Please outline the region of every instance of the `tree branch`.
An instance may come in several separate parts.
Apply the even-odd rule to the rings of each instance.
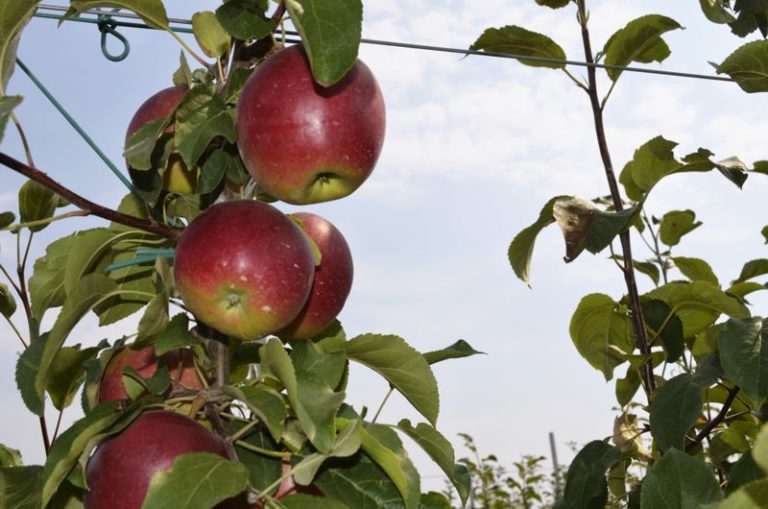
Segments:
[[[692,441],[688,443],[685,447],[686,452],[700,444],[712,431],[716,427],[726,418],[726,416],[740,389],[738,386],[734,386],[730,391],[720,410],[717,415],[708,422],[700,431]]]
[[[79,195],[50,178],[47,174],[13,158],[4,153],[0,152],[0,163],[14,171],[21,174],[53,191],[79,208],[101,218],[127,226],[156,234],[169,239],[175,239],[181,234],[181,229],[162,224],[152,222],[119,212],[97,204]]]
[[[590,99],[598,145],[615,211],[619,212],[623,210],[623,205],[606,138],[602,109],[597,90],[596,68],[592,65],[594,61],[589,32],[587,25],[588,15],[585,4],[585,0],[578,0],[578,17],[581,27],[583,45],[586,60],[589,65],[587,69],[588,77],[588,94]],[[643,387],[648,397],[655,389],[655,382],[651,360],[651,350],[646,333],[635,275],[629,232],[628,230],[620,234],[620,241],[622,248],[624,267],[624,277],[630,300],[634,328],[639,350],[647,358],[642,367],[642,373]]]

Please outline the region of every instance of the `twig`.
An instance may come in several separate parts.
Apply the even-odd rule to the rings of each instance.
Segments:
[[[704,439],[708,437],[712,430],[720,424],[725,419],[728,412],[740,389],[738,386],[734,386],[730,391],[720,410],[717,415],[708,422],[700,431],[693,440],[685,446],[685,451],[688,451],[701,443]]]
[[[31,166],[35,166],[32,156],[30,147],[25,133],[17,116],[12,112],[10,116],[16,128],[23,146],[27,162]]]
[[[372,420],[372,423],[375,423],[380,415],[385,405],[390,397],[394,391],[394,386],[390,386],[389,390],[377,410]]]
[[[156,234],[169,239],[176,239],[181,233],[181,229],[162,224],[152,222],[119,212],[97,204],[79,195],[50,178],[47,174],[21,162],[0,151],[0,164],[5,166],[39,183],[70,202],[79,208],[101,218],[127,226]]]
[[[585,58],[590,65],[588,69],[588,94],[590,99],[598,144],[615,211],[620,212],[624,209],[616,177],[614,172],[606,137],[602,111],[597,90],[597,82],[589,31],[587,26],[588,16],[584,0],[578,0],[578,17],[581,27]],[[624,277],[630,300],[633,321],[638,347],[646,359],[642,367],[642,375],[643,387],[648,397],[655,389],[655,382],[651,360],[651,350],[646,333],[635,276],[629,231],[620,234],[620,240],[624,261]]]

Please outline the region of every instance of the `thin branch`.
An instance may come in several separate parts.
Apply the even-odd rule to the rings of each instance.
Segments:
[[[667,272],[668,262],[661,257],[661,252],[658,240],[659,237],[657,232],[654,231],[652,225],[651,221],[648,219],[647,215],[643,210],[642,214],[643,220],[646,224],[652,237],[653,242],[654,246],[651,250],[656,256],[656,257],[661,269],[664,283],[667,284],[668,282],[668,277]]]
[[[588,93],[589,93],[589,89],[588,88],[582,81],[577,78],[564,67],[563,66],[562,70],[566,75],[566,76],[574,82],[579,88]]]
[[[46,457],[50,450],[51,445],[48,433],[45,417],[39,417],[39,421]]]
[[[700,431],[693,440],[685,446],[685,450],[688,451],[701,443],[706,438],[707,438],[714,428],[718,426],[725,418],[740,389],[738,386],[734,386],[730,391],[720,410],[717,415],[708,422]]]
[[[588,15],[584,0],[578,0],[578,17],[581,27],[583,46],[586,60],[590,65],[588,69],[588,94],[590,99],[598,145],[610,191],[615,211],[620,212],[624,209],[607,142],[602,112],[597,89],[597,80],[589,31],[587,26]],[[624,261],[624,277],[630,300],[634,328],[639,349],[646,359],[642,367],[642,377],[644,389],[648,398],[655,389],[655,382],[651,360],[651,350],[646,333],[635,276],[629,231],[620,234],[620,240]]]
[[[25,349],[28,348],[28,345],[24,339],[20,332],[10,318],[4,315],[3,316],[16,335],[23,345]]]
[[[92,212],[85,210],[75,210],[77,211],[72,211],[55,216],[49,218],[11,225],[1,229],[6,231],[17,232],[25,228],[29,228],[46,225],[61,220],[74,217],[84,217],[89,216]]]
[[[271,18],[272,22],[276,25],[281,22],[286,10],[285,2],[281,1],[278,5],[276,10]]]
[[[177,238],[182,230],[178,228],[152,222],[119,212],[97,204],[81,196],[50,178],[47,174],[21,162],[0,151],[0,164],[37,182],[54,192],[79,208],[104,219],[171,239]]]
[[[385,405],[392,394],[393,394],[394,390],[394,386],[390,386],[389,390],[382,402],[378,408],[372,420],[372,423],[375,423],[380,415]]]
[[[23,146],[27,162],[31,166],[35,166],[32,156],[30,147],[25,133],[18,118],[15,113],[11,112],[10,116],[16,128]]]

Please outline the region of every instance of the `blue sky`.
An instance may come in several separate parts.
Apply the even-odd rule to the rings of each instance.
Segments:
[[[547,431],[556,433],[561,456],[567,458],[565,442],[582,442],[610,435],[614,410],[613,387],[577,355],[568,335],[568,321],[581,296],[595,291],[622,296],[622,278],[605,256],[584,255],[568,266],[561,261],[565,250],[559,232],[550,227],[539,239],[533,261],[533,290],[516,280],[505,258],[510,239],[536,217],[548,198],[565,193],[590,198],[607,192],[595,143],[587,97],[558,71],[525,67],[511,60],[453,55],[363,45],[360,54],[378,78],[389,110],[387,137],[379,164],[366,184],[345,200],[304,208],[329,218],[346,236],[355,259],[355,283],[341,318],[349,335],[372,332],[399,334],[421,351],[443,347],[462,337],[487,354],[434,367],[441,389],[439,428],[458,445],[457,432],[472,433],[483,453],[494,453],[508,464],[524,453],[547,454]],[[133,112],[148,96],[169,85],[181,47],[165,33],[123,29],[133,48],[127,61],[112,64],[101,55],[96,26],[35,19],[24,33],[19,55],[120,167],[124,131]],[[733,84],[624,73],[607,109],[608,139],[619,170],[639,145],[658,134],[681,143],[680,156],[704,146],[721,158],[738,155],[748,162],[768,157],[761,152],[768,129],[759,96],[747,96]],[[552,35],[573,59],[582,59],[578,28],[572,8],[552,12],[528,0],[482,2],[413,0],[406,10],[392,2],[366,1],[363,37],[467,48],[485,27],[515,24]],[[744,261],[764,255],[760,228],[767,222],[762,204],[767,182],[756,174],[741,192],[717,175],[688,175],[667,179],[649,200],[649,210],[658,215],[672,209],[694,208],[704,224],[676,249],[678,255],[706,257],[724,282],[736,277]],[[26,96],[17,113],[27,131],[37,165],[61,182],[97,202],[114,207],[126,191],[19,70],[9,85],[9,93]],[[675,18],[687,28],[666,37],[673,52],[662,68],[712,74],[708,61],[720,61],[743,42],[722,27],[707,23],[695,2],[652,1],[589,1],[595,49],[616,29],[640,14],[661,13]],[[36,419],[25,410],[12,380],[18,344],[4,323],[0,326],[0,442],[22,450],[28,464],[43,460]],[[388,389],[380,378],[361,368],[354,370],[349,395],[354,404],[376,408]],[[135,327],[136,318],[100,330],[90,318],[77,328],[70,341],[92,344],[102,338],[114,339]],[[77,219],[43,230],[33,246],[33,259],[42,254],[45,244],[73,230],[102,224],[92,219]],[[12,209],[21,178],[9,171],[0,171],[0,210]],[[393,398],[381,416],[385,422],[418,417],[401,398]],[[0,262],[8,266],[14,262],[12,237],[0,235]],[[191,2],[166,1],[169,16],[189,18]],[[0,149],[21,158],[22,150],[10,127]],[[411,446],[426,475],[438,474]],[[75,406],[65,412],[65,424],[79,415]],[[216,2],[194,2],[195,9],[215,8]],[[755,298],[757,315],[764,301]],[[641,278],[642,291],[651,287]]]

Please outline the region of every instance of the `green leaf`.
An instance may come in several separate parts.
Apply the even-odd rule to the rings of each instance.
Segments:
[[[302,486],[307,486],[311,484],[316,475],[318,470],[327,459],[335,457],[342,458],[352,456],[360,449],[363,432],[362,423],[362,419],[359,417],[353,420],[343,419],[338,419],[338,425],[341,430],[332,449],[325,454],[314,453],[304,458],[296,465],[292,469],[294,479],[296,483]]]
[[[744,92],[752,93],[768,91],[768,65],[765,60],[768,55],[768,41],[761,40],[747,43],[734,51],[717,67],[717,74],[728,74]]]
[[[8,211],[6,212],[0,213],[0,228],[5,228],[10,225],[15,221],[16,217],[13,212]],[[2,102],[4,98],[0,98],[0,105]]]
[[[684,338],[690,338],[712,325],[723,314],[736,318],[748,318],[750,313],[746,306],[735,297],[728,295],[711,283],[704,281],[694,281],[690,282],[672,282],[646,293],[644,297],[650,299],[657,299],[665,302],[683,323],[683,332]]]
[[[70,0],[71,5],[70,10],[74,10],[77,13],[101,7],[108,7],[126,9],[132,11],[136,14],[147,24],[155,28],[169,30],[169,23],[165,9],[161,0]]]
[[[0,313],[7,318],[10,318],[16,310],[16,304],[15,300],[13,296],[6,285],[0,282]]]
[[[22,96],[4,96],[0,95],[0,142],[2,142],[5,128],[9,119],[10,119],[12,110],[22,102]],[[9,220],[6,212],[2,215],[3,220],[0,223],[3,228],[12,223],[15,218],[12,213]],[[0,67],[0,73],[2,73],[2,69]]]
[[[642,485],[641,494],[641,509],[655,509],[663,507],[670,509],[699,507],[705,504],[720,501],[723,496],[713,472],[702,460],[688,455],[674,448],[668,451],[649,471]]]
[[[37,0],[15,0],[10,2],[3,2],[0,6],[0,97],[4,96],[10,78],[14,69],[17,49],[21,32],[36,11]]]
[[[327,461],[316,477],[315,484],[328,497],[342,502],[351,508],[372,508],[395,509],[404,507],[402,498],[393,482],[381,468],[370,460],[366,455],[359,453],[351,458]]]
[[[665,244],[669,246],[673,246],[677,245],[682,237],[699,227],[702,223],[696,220],[696,215],[694,211],[690,210],[684,210],[682,211],[672,211],[667,213],[662,217],[659,232],[660,240]]]
[[[279,340],[275,338],[270,338],[260,351],[261,367],[264,373],[274,375],[283,385],[286,389],[289,402],[300,422],[307,437],[321,453],[328,453],[332,448],[336,439],[335,414],[344,399],[344,392],[335,393],[321,378],[304,371],[296,371],[288,354]]]
[[[13,467],[21,466],[23,464],[21,455],[20,451],[11,448],[0,443],[0,468]]]
[[[192,71],[182,49],[180,52],[180,64],[178,69],[174,72],[173,77],[173,83],[175,86],[184,85],[188,87],[192,85],[194,80],[193,76]]]
[[[349,509],[348,506],[341,502],[323,497],[314,496],[302,494],[296,494],[284,498],[279,501],[285,509],[305,509],[310,506],[313,509]]]
[[[279,441],[283,431],[283,423],[287,416],[287,412],[283,398],[278,392],[264,385],[256,385],[239,388],[232,386],[223,386],[222,391],[226,394],[245,403],[248,407],[265,425],[269,431],[273,439],[277,442]]]
[[[642,201],[647,193],[663,178],[681,169],[683,165],[674,158],[673,150],[678,143],[657,136],[639,147],[634,153],[633,158],[624,168],[620,176],[620,181],[624,186],[628,197],[636,201]]]
[[[465,471],[462,465],[455,464],[455,455],[453,447],[447,439],[433,427],[425,423],[420,423],[414,428],[408,419],[402,419],[396,427],[403,432],[418,444],[443,471],[456,489],[464,506],[470,494],[471,484],[470,478],[464,476]]]
[[[764,479],[744,485],[717,506],[717,509],[765,509],[768,498],[768,480]]]
[[[742,486],[751,482],[765,477],[765,472],[754,462],[751,450],[744,453],[739,460],[735,462],[728,473],[728,478],[727,491],[732,492]]]
[[[310,0],[289,0],[285,4],[291,20],[301,36],[311,67],[314,80],[324,86],[330,86],[341,80],[352,67],[356,60],[361,37],[362,23],[362,2],[358,0],[328,0],[321,2]]]
[[[752,455],[756,464],[761,467],[764,472],[768,475],[768,426],[763,425],[755,440],[754,446],[752,450]]]
[[[108,431],[117,432],[132,421],[138,414],[138,406],[130,407],[123,413],[118,412],[119,403],[115,401],[108,401],[97,406],[84,417],[77,421],[54,441],[47,457],[43,473],[44,482],[42,490],[43,508],[51,500],[60,485],[84,453],[86,455],[95,444],[96,440]],[[121,426],[115,426],[120,421]]]
[[[125,235],[117,237],[116,233],[106,228],[95,228],[74,233],[76,238],[72,244],[67,254],[67,258],[64,268],[64,283],[65,295],[74,292],[80,281],[87,274],[95,272],[103,273],[106,266],[111,260],[110,246]]]
[[[748,169],[745,163],[737,157],[728,158],[719,162],[712,161],[711,158],[714,154],[706,148],[700,148],[695,152],[684,156],[682,160],[686,165],[679,171],[707,172],[716,169],[741,190],[748,177]]]
[[[409,457],[396,433],[389,426],[378,424],[367,424],[362,430],[362,448],[369,457],[385,471],[397,488],[403,500],[406,509],[418,509],[420,498],[420,476]]]
[[[544,6],[554,9],[558,9],[567,6],[570,2],[570,0],[536,0],[536,4]]]
[[[606,65],[615,66],[626,66],[633,62],[649,63],[654,62],[661,62],[669,56],[670,50],[665,41],[661,38],[663,34],[672,30],[681,29],[681,25],[674,20],[665,16],[654,14],[649,14],[630,21],[626,26],[613,34],[607,42],[603,50]],[[611,81],[616,81],[622,73],[622,69],[610,68],[606,70]]]
[[[600,370],[608,381],[612,378],[614,368],[626,361],[627,356],[634,350],[634,338],[631,320],[626,310],[621,308],[610,296],[596,293],[585,296],[580,302],[571,319],[570,326],[570,335],[579,353],[596,369]]]
[[[237,138],[232,113],[228,111],[222,99],[206,87],[195,87],[188,93],[176,111],[175,128],[175,141],[177,149],[183,160],[188,167],[194,167],[210,143],[217,137],[222,136],[233,144]]]
[[[694,374],[681,374],[664,383],[658,390],[650,414],[651,433],[659,448],[664,451],[670,448],[683,448],[686,435],[701,413],[702,403],[702,397],[704,390],[716,382],[719,374],[719,368],[712,362],[704,362]]]
[[[168,366],[164,364],[160,364],[152,375],[148,378],[144,378],[136,369],[131,366],[122,367],[122,376],[123,384],[130,399],[135,400],[139,398],[143,394],[147,393],[159,396],[165,394],[171,386],[171,378]]]
[[[139,344],[148,339],[154,337],[165,330],[169,323],[169,317],[168,313],[169,299],[167,292],[160,292],[150,301],[139,323],[135,342]]]
[[[24,466],[0,468],[0,507],[11,509],[39,509],[41,506],[41,497],[40,490],[42,482],[42,466]]]
[[[160,138],[168,126],[169,121],[173,114],[172,112],[169,116],[162,118],[146,122],[142,127],[137,130],[126,140],[123,155],[131,169],[137,171],[147,171],[153,168],[153,158],[156,154],[156,149]]]
[[[428,352],[422,354],[430,365],[446,360],[462,358],[480,354],[485,355],[485,352],[481,352],[476,350],[468,343],[465,340],[461,339],[451,345],[442,349]]]
[[[661,276],[660,271],[658,267],[655,263],[649,262],[644,262],[636,260],[633,260],[633,266],[637,271],[646,275],[653,281],[654,285],[658,285]]]
[[[452,509],[451,503],[444,493],[430,492],[421,495],[420,505],[420,509]]]
[[[210,11],[198,11],[191,17],[193,33],[199,45],[203,51],[208,57],[219,58],[229,52],[231,44],[231,39],[230,35],[221,24],[214,13]]]
[[[280,459],[264,455],[245,448],[238,442],[243,442],[248,445],[263,450],[279,450],[277,443],[273,441],[267,431],[257,427],[250,430],[234,444],[239,460],[245,465],[249,473],[251,486],[258,490],[263,491],[280,478],[282,470],[282,464]],[[230,432],[235,433],[241,430],[247,424],[237,421],[230,423]]]
[[[244,41],[264,38],[272,32],[275,24],[265,15],[268,7],[268,0],[230,0],[216,9],[216,17],[223,27],[235,38]]]
[[[27,394],[25,401],[29,410],[38,415],[42,415],[44,394],[50,373],[51,367],[62,345],[73,328],[88,311],[106,295],[115,290],[115,283],[102,274],[89,274],[82,279],[81,284],[73,294],[68,297],[53,327],[44,343],[42,352],[27,350],[19,357],[19,365],[23,364],[29,368],[34,375],[34,393]]]
[[[41,415],[44,410],[42,400],[38,395],[35,386],[35,380],[39,369],[40,361],[45,345],[45,341],[47,334],[29,343],[29,347],[20,355],[16,365],[15,378],[16,384],[24,403],[31,411],[37,415]]]
[[[576,456],[571,463],[568,469],[565,488],[563,498],[559,507],[563,509],[604,509],[607,499],[608,491],[606,475],[606,471],[621,458],[621,451],[617,448],[597,440],[588,443]]]
[[[170,351],[188,346],[194,346],[200,343],[199,339],[192,337],[189,333],[189,316],[185,313],[179,313],[174,316],[163,330],[158,335],[155,342],[155,351],[157,356],[161,356]]]
[[[148,509],[162,507],[172,509],[208,509],[225,500],[241,493],[247,488],[249,476],[244,465],[212,453],[199,452],[182,454],[175,459],[169,469],[157,471],[151,478],[142,507]]]
[[[760,317],[753,317],[748,319],[730,319],[720,334],[718,344],[722,365],[727,377],[739,386],[750,399],[756,403],[761,403],[768,395],[768,322]]]
[[[25,223],[36,221],[44,220],[52,217],[55,212],[58,198],[54,192],[34,181],[28,179],[21,187],[18,194],[20,217],[20,222]],[[29,227],[29,231],[36,232],[42,230],[47,224]]]
[[[548,201],[541,210],[538,219],[532,224],[519,232],[512,241],[508,249],[508,259],[517,277],[527,284],[530,282],[530,268],[534,245],[538,234],[546,227],[555,222],[553,214],[553,209],[556,202],[563,199],[572,198],[569,196],[560,195],[553,198]]]
[[[310,372],[323,380],[326,385],[332,388],[336,388],[339,384],[343,375],[347,362],[346,353],[342,350],[327,353],[319,349],[316,343],[312,341],[297,341],[292,346],[291,358],[296,370]]]
[[[431,369],[425,358],[398,336],[392,335],[364,334],[349,340],[346,344],[346,353],[350,359],[365,365],[372,369],[381,375],[394,387],[434,426],[439,412],[439,396],[437,382]]]
[[[154,277],[156,273],[154,267],[150,265],[132,265],[110,271],[109,276],[116,284],[118,290],[108,299],[100,303],[94,309],[99,318],[100,326],[112,324],[136,312],[145,306],[154,296],[157,292]],[[133,260],[136,256],[133,247],[118,248],[113,247],[111,251],[113,264],[129,260]],[[156,240],[155,236],[144,234],[140,238],[144,240]]]
[[[546,35],[530,31],[518,26],[508,25],[501,28],[489,28],[468,48],[473,51],[484,51],[494,53],[500,53],[516,55],[525,57],[530,56],[555,60],[553,62],[541,61],[534,61],[523,59],[518,60],[523,64],[534,67],[543,67],[555,69],[564,69],[566,56],[564,50],[554,41]]]
[[[726,24],[734,22],[737,19],[724,7],[724,0],[700,0],[701,9],[709,21],[720,24]]]
[[[618,212],[606,212],[599,209],[590,202],[579,198],[570,198],[566,200],[560,200],[555,203],[553,209],[553,216],[560,227],[565,239],[566,247],[565,262],[571,262],[586,248],[589,252],[595,254],[608,247],[616,236],[628,229],[636,216],[639,207],[634,207]]]
[[[738,278],[733,283],[743,282],[748,280],[768,273],[768,259],[764,258],[759,259],[755,259],[745,263]]]
[[[717,277],[714,273],[710,265],[705,261],[699,258],[685,257],[672,257],[672,260],[680,272],[692,281],[700,280],[709,282],[719,286],[719,281]]]
[[[142,219],[148,219],[147,207],[144,201],[133,193],[128,193],[121,201],[117,210],[121,213]],[[122,232],[127,231],[138,231],[134,228],[130,227],[114,222],[110,224],[109,228],[114,231],[118,231]]]
[[[727,289],[725,293],[732,294],[742,299],[744,299],[748,295],[755,292],[768,289],[764,284],[757,283],[755,282],[748,281],[744,282],[739,282],[735,283]]]
[[[95,347],[82,349],[79,344],[72,347],[63,347],[56,356],[51,367],[46,387],[52,403],[57,410],[62,410],[71,404],[85,378],[84,363],[97,355],[99,348]]]
[[[649,340],[653,344],[657,337],[660,338],[665,350],[667,362],[673,362],[680,358],[684,351],[685,347],[683,332],[683,325],[679,317],[674,314],[670,306],[661,300],[647,300],[643,299],[641,302],[643,317],[647,327],[652,334]]]
[[[228,145],[227,147],[215,150],[206,157],[205,156],[195,190],[196,194],[205,194],[216,190],[225,178],[228,173],[241,171],[242,161],[237,153],[236,145]]]

